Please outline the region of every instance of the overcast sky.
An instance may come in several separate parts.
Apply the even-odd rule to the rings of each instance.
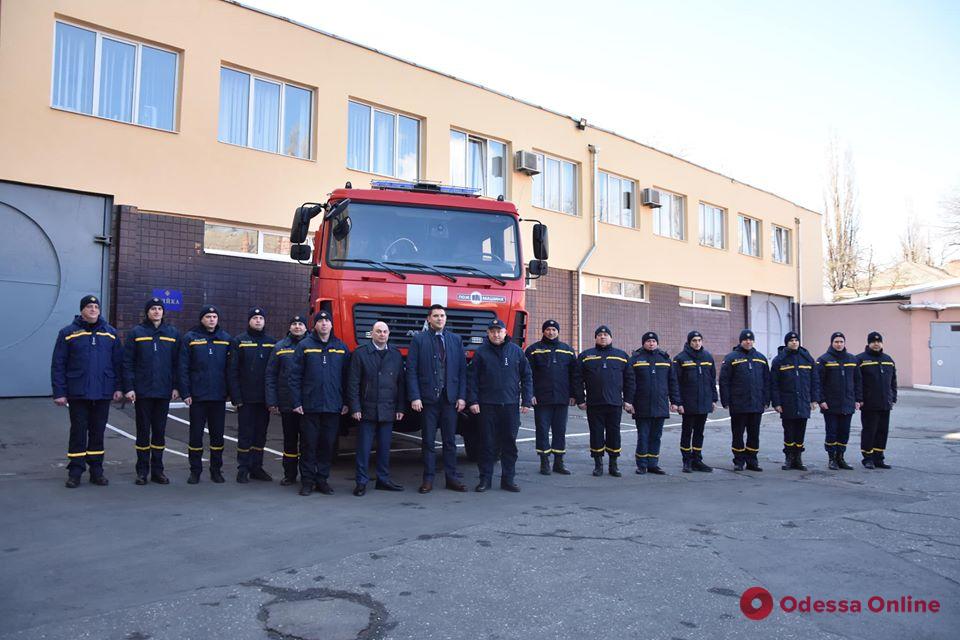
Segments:
[[[809,0],[805,2],[683,1],[503,1],[467,2],[353,0],[346,2],[299,0],[242,0],[247,4],[514,96],[577,117],[781,195],[811,209],[822,210],[826,150],[831,131],[852,150],[857,173],[864,240],[885,257],[893,258],[908,209],[934,224],[942,211],[940,202],[960,187],[960,1],[864,2]]]

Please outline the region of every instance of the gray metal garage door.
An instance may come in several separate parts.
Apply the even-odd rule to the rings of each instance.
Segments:
[[[930,342],[931,354],[931,384],[937,386],[960,388],[960,323],[931,323],[931,338]]]
[[[750,316],[751,328],[755,335],[755,347],[771,360],[776,356],[778,348],[782,344],[784,334],[792,328],[792,306],[789,298],[760,292],[752,292],[750,300]]]
[[[100,296],[106,307],[108,257],[106,246],[97,241],[97,237],[108,235],[111,201],[105,197],[9,183],[0,181],[0,287],[0,297],[5,303],[5,311],[0,318],[0,397],[50,395],[50,361],[55,338],[60,328],[68,324],[78,312],[79,298],[92,292]]]

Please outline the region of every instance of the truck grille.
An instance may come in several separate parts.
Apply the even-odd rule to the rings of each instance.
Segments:
[[[358,345],[366,343],[370,338],[370,332],[374,323],[381,320],[387,323],[390,329],[390,344],[399,348],[408,347],[412,340],[413,335],[423,329],[428,310],[424,307],[357,304],[354,308],[353,315],[356,341]],[[487,325],[496,317],[494,311],[465,309],[448,309],[446,328],[463,338],[464,350],[473,351],[486,336]]]

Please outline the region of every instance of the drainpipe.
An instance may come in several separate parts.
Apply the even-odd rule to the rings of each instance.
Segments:
[[[577,281],[578,286],[577,303],[578,335],[578,351],[583,351],[583,309],[582,276],[584,269],[597,248],[598,238],[599,207],[597,186],[598,180],[598,162],[599,148],[594,145],[587,145],[591,155],[591,187],[592,203],[591,212],[593,220],[592,229],[592,242],[589,249],[580,262],[577,268]]]
[[[797,332],[803,340],[802,323],[802,288],[801,265],[802,248],[801,233],[801,219],[795,216],[795,224],[797,240],[797,254],[796,258],[797,272]]]

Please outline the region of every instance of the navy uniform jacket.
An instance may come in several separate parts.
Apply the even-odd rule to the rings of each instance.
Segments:
[[[845,350],[837,351],[830,347],[817,361],[820,386],[820,390],[818,402],[828,404],[828,409],[822,413],[842,415],[852,415],[855,411],[855,402],[862,401],[862,385],[860,368],[856,357]]]
[[[298,339],[289,334],[276,344],[268,360],[265,376],[265,400],[268,406],[276,406],[283,412],[290,412],[295,408],[292,402],[292,394],[289,384],[289,373],[297,346],[304,336]]]
[[[668,353],[660,349],[651,351],[641,348],[634,352],[629,361],[630,370],[634,380],[634,393],[630,401],[634,408],[634,417],[639,418],[669,418],[671,404],[678,404],[680,400],[677,378]]]
[[[803,346],[794,352],[781,345],[771,367],[771,376],[770,399],[773,406],[782,408],[781,419],[809,419],[811,414],[811,403],[816,401],[819,396],[819,376],[815,369],[815,360]]]
[[[351,356],[347,389],[347,404],[351,413],[362,413],[362,421],[387,422],[395,422],[395,413],[404,413],[406,398],[405,366],[403,356],[397,348],[387,345],[385,352],[379,352],[373,344],[369,343],[358,347]]]
[[[452,405],[459,399],[466,399],[466,361],[461,337],[445,329],[443,333],[446,357],[446,380],[440,380],[440,364],[436,346],[435,332],[429,329],[415,334],[408,350],[407,363],[407,391],[410,401],[419,400],[427,404],[440,403],[440,393],[446,388],[446,401]]]
[[[897,401],[897,380],[894,360],[882,351],[874,352],[868,348],[856,357],[861,377],[862,387],[862,409],[870,411],[885,410],[890,410]]]
[[[53,351],[51,366],[52,393],[54,398],[66,397],[72,399],[97,400],[111,399],[114,393],[122,388],[123,349],[117,330],[103,320],[102,315],[94,324],[87,324],[78,314],[72,323],[59,331]]]
[[[532,407],[533,383],[530,366],[523,351],[515,344],[507,339],[502,345],[495,345],[487,339],[476,349],[467,370],[467,404],[492,404],[516,406],[522,402],[523,407]]]
[[[266,367],[277,340],[261,331],[249,330],[235,337],[232,342],[228,371],[229,394],[234,405],[245,403],[265,403]]]
[[[623,351],[612,346],[596,347],[584,351],[577,357],[583,388],[577,388],[577,403],[585,402],[590,406],[619,406],[631,400],[634,394],[634,377],[628,365],[628,355]]]
[[[576,354],[569,345],[556,340],[543,339],[528,346],[525,353],[532,370],[534,395],[538,405],[568,404],[570,398],[576,398],[575,390],[580,386],[579,371]]]
[[[730,413],[762,413],[769,403],[770,371],[766,357],[754,348],[746,352],[738,344],[725,358],[721,366],[719,388],[722,405],[729,408]]]
[[[190,398],[195,401],[225,401],[228,392],[227,370],[231,336],[218,326],[211,332],[201,325],[194,328],[184,334],[179,347],[179,368],[177,380],[181,397]]]
[[[156,328],[151,320],[145,320],[130,331],[125,342],[123,376],[125,392],[134,391],[138,398],[151,398],[170,399],[173,389],[177,388],[176,377],[178,364],[179,334],[176,328],[162,321]]]
[[[678,381],[680,400],[678,404],[684,408],[684,415],[706,415],[711,413],[713,409],[713,404],[719,401],[716,385],[716,370],[712,354],[705,349],[695,350],[687,344],[683,350],[674,357],[673,364]]]
[[[345,403],[350,351],[344,343],[332,333],[327,342],[322,342],[316,333],[308,333],[297,346],[290,369],[288,381],[291,392],[291,402],[294,408],[302,406],[304,413],[340,413]]]

